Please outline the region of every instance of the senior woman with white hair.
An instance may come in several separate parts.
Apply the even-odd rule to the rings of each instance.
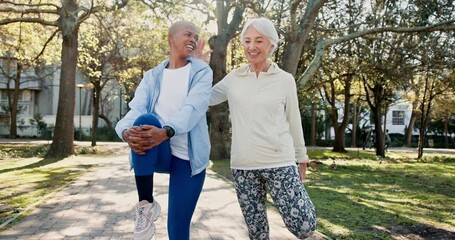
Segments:
[[[314,206],[305,189],[303,183],[308,161],[301,123],[295,79],[292,75],[279,68],[277,64],[268,60],[278,45],[278,35],[272,22],[265,18],[252,19],[246,23],[241,33],[240,38],[248,64],[235,69],[213,87],[210,105],[215,105],[228,100],[231,117],[232,127],[231,166],[236,192],[241,209],[248,228],[250,239],[269,239],[269,228],[266,211],[266,190],[268,190],[287,228],[300,239],[305,238],[312,234],[316,227],[316,218]]]

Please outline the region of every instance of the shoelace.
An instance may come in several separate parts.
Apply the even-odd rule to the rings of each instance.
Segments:
[[[137,212],[138,218],[136,222],[136,229],[140,231],[141,230],[145,228],[145,223],[147,219],[150,223],[151,222],[149,218],[144,214],[145,206],[137,208]]]
[[[136,223],[136,229],[138,230],[142,230],[145,226],[145,219],[146,217],[143,211],[144,211],[145,207],[139,207],[137,213],[138,217]]]

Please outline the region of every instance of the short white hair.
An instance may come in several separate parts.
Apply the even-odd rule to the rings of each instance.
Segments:
[[[272,21],[264,17],[260,17],[262,18],[257,18],[251,19],[245,24],[240,35],[240,39],[241,43],[243,43],[245,39],[244,40],[246,30],[251,27],[266,37],[267,37],[270,42],[273,46],[272,50],[269,54],[269,56],[271,56],[273,52],[277,49],[279,41],[279,39],[278,34],[274,25]]]

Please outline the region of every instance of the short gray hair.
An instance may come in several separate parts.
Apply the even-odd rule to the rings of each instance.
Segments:
[[[267,37],[270,42],[273,46],[273,50],[269,53],[269,57],[276,50],[278,46],[279,40],[278,34],[272,21],[264,17],[260,17],[262,18],[254,18],[249,20],[244,26],[240,35],[240,40],[242,44],[244,41],[244,36],[247,29],[251,27],[266,37]]]

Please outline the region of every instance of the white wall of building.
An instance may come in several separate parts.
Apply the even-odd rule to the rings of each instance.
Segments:
[[[35,137],[39,135],[36,127],[31,125],[30,122],[34,115],[39,113],[48,127],[53,128],[55,125],[58,103],[60,83],[60,71],[57,70],[43,81],[33,85],[25,84],[20,87],[28,94],[23,94],[31,97],[28,103],[28,110],[22,114],[18,115],[18,127],[17,132],[19,137]],[[91,89],[81,89],[79,95],[79,89],[75,86],[75,102],[74,125],[75,130],[82,129],[84,135],[89,135],[92,128],[92,95],[93,93]],[[107,116],[114,122],[119,115],[119,106],[119,98],[112,98],[107,98],[108,102],[102,103],[107,106]],[[9,135],[9,117],[0,114],[2,118],[0,122],[0,136],[5,136]],[[76,83],[80,83],[85,84],[86,82],[83,75],[78,72],[76,78]],[[118,85],[114,85],[106,89],[106,91],[113,92],[118,91]],[[106,126],[105,121],[100,118],[98,122],[98,127],[102,127]],[[5,91],[6,86],[0,84],[0,91]],[[23,123],[19,125],[19,121]],[[83,110],[80,115],[80,110]]]

